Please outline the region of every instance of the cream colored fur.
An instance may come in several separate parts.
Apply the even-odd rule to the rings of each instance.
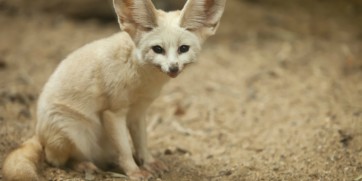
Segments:
[[[44,151],[46,161],[55,166],[71,165],[75,170],[104,168],[111,163],[118,165],[131,179],[142,180],[150,178],[152,174],[159,174],[167,170],[167,166],[153,157],[147,148],[145,113],[148,107],[159,94],[162,87],[171,77],[175,77],[183,70],[186,65],[195,61],[204,40],[215,32],[224,8],[225,0],[189,0],[183,10],[168,13],[155,9],[150,0],[114,0],[114,5],[122,31],[110,37],[86,45],[68,56],[57,68],[46,84],[38,100],[36,135],[8,156],[4,163],[3,170],[3,176],[8,180],[39,180],[35,169]],[[158,53],[154,49],[155,45],[161,47],[163,51]],[[189,48],[186,52],[179,47],[186,44]],[[131,152],[133,146],[135,153]]]

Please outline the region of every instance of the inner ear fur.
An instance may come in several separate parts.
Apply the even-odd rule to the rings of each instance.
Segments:
[[[119,24],[122,30],[127,31],[132,37],[138,30],[145,31],[149,31],[157,26],[157,21],[156,10],[151,0],[113,0],[113,4],[118,18]]]
[[[195,31],[199,30],[203,28],[207,28],[210,33],[214,33],[215,32],[217,28],[225,7],[226,0],[188,0],[184,7],[182,11],[181,16],[180,26],[191,31]]]

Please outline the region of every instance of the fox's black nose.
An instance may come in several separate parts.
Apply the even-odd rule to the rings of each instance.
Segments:
[[[179,69],[179,67],[177,66],[172,66],[169,68],[169,72],[173,74],[178,73]]]

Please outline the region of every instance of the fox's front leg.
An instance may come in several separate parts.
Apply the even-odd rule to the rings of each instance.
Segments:
[[[161,161],[154,159],[147,147],[147,138],[145,114],[147,109],[151,102],[143,102],[138,104],[131,107],[127,115],[127,124],[131,135],[135,150],[135,157],[139,165],[145,168],[155,174],[161,174],[168,170],[167,166]]]
[[[114,147],[117,152],[119,165],[129,177],[133,180],[148,180],[152,176],[149,172],[141,170],[135,162],[133,158],[132,149],[131,145],[129,141],[129,137],[127,125],[125,120],[119,119],[118,115],[110,111],[105,111],[103,114],[103,123],[105,131],[109,140]]]

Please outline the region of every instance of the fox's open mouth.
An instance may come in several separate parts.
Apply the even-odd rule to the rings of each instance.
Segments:
[[[180,73],[180,71],[176,72],[167,72],[163,71],[160,65],[155,65],[155,69],[156,68],[161,72],[166,74],[170,77],[172,78],[176,78]]]
[[[166,74],[172,78],[174,78],[178,76],[179,72],[175,73],[169,72]]]

